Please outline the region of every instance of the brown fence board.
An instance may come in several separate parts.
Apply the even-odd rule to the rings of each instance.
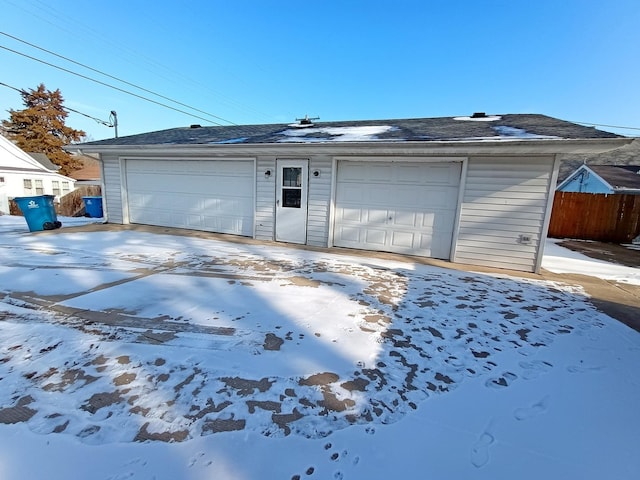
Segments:
[[[614,194],[610,195],[567,192],[556,192],[555,195],[548,236],[555,238],[567,238],[591,240],[619,243],[628,243],[640,234],[640,195],[624,195]]]

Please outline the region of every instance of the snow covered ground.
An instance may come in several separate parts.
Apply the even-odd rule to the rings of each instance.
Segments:
[[[621,265],[618,265],[588,257],[578,252],[574,252],[557,244],[563,240],[547,239],[542,265],[545,269],[555,273],[571,273],[587,275],[618,282],[631,284],[640,285],[640,268],[634,268]],[[637,245],[629,245],[628,248],[637,249]]]
[[[577,287],[510,276],[462,272],[403,262],[290,249],[277,245],[240,244],[131,231],[29,234],[21,217],[0,216],[0,479],[308,479],[465,478],[481,479],[600,478],[639,479],[640,459],[636,452],[640,429],[640,334],[595,310]],[[579,271],[633,283],[638,278],[638,269],[614,270],[549,242],[543,266],[555,272],[572,271],[572,261],[579,261]],[[65,226],[88,219],[62,219]]]

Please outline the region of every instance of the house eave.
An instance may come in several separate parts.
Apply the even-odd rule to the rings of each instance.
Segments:
[[[616,194],[640,194],[640,189],[636,188],[615,187],[613,189]]]
[[[432,141],[390,142],[379,141],[369,142],[258,143],[250,144],[156,144],[130,145],[68,145],[65,150],[87,154],[114,153],[120,155],[151,155],[168,156],[183,155],[208,157],[270,154],[287,155],[307,155],[319,153],[333,155],[452,155],[466,156],[473,155],[539,155],[572,153],[576,154],[595,154],[617,149],[632,142],[633,138],[622,137],[603,139],[561,139],[507,140]]]

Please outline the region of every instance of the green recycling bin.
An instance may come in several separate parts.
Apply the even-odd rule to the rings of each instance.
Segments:
[[[20,197],[15,197],[14,200],[22,212],[29,228],[30,232],[60,228],[62,224],[57,220],[57,216],[53,202],[55,197],[52,195],[38,195],[40,196]]]

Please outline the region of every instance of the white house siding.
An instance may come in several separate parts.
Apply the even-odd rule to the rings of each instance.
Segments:
[[[255,238],[261,240],[272,241],[274,238],[275,196],[276,166],[275,157],[269,156],[261,156],[257,158],[256,187],[255,228]],[[271,176],[266,176],[267,171],[271,172]]]
[[[104,183],[103,190],[103,207],[107,217],[106,220],[111,223],[121,224],[126,223],[123,214],[123,194],[121,186],[124,181],[124,172],[121,171],[121,162],[118,156],[110,153],[101,153],[101,159],[103,162],[103,179]]]
[[[4,170],[0,168],[0,177],[5,180],[0,184],[1,192],[8,198],[42,195],[56,195],[58,198],[64,194],[69,193],[75,189],[75,181],[71,178],[55,173],[35,170],[23,172],[17,171]],[[31,183],[31,190],[25,189],[24,181],[28,179]],[[57,182],[59,193],[54,193],[53,182]],[[66,182],[66,188],[63,188],[63,182]]]
[[[534,271],[546,214],[549,184],[553,175],[554,157],[495,157],[491,158],[473,157],[469,159],[458,232],[453,261],[463,263],[524,271]]]
[[[328,243],[332,172],[332,158],[329,156],[315,156],[311,158],[309,170],[308,208],[307,231],[307,245],[326,247]],[[317,176],[313,175],[315,171],[319,174]]]

